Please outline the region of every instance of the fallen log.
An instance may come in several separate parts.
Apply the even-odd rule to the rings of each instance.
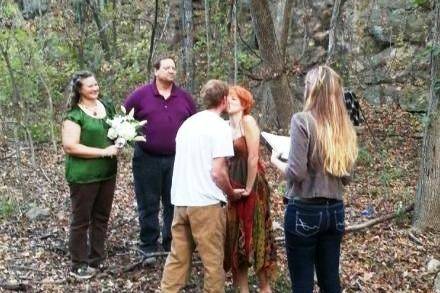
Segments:
[[[395,212],[372,219],[363,223],[353,225],[345,227],[345,233],[352,233],[375,225],[392,219],[400,215],[410,212],[414,209],[414,204],[412,204],[403,209],[399,210]],[[284,240],[284,236],[280,236],[275,238],[275,241],[279,242],[283,242]]]
[[[413,210],[414,208],[414,204],[408,205],[405,209],[394,212],[387,215],[384,215],[374,219],[367,221],[363,223],[350,226],[346,227],[345,232],[346,233],[350,233],[358,231],[366,228],[392,219],[398,216],[409,212]]]
[[[141,250],[137,248],[134,248],[134,250],[138,252],[143,256],[141,259],[134,263],[132,263],[122,268],[121,272],[124,273],[129,272],[135,269],[140,266],[148,265],[148,262],[145,261],[149,258],[160,256],[167,256],[169,252],[156,252],[146,253]]]
[[[2,288],[6,290],[15,291],[24,291],[24,292],[32,290],[32,288],[29,284],[19,283],[0,283],[0,288]]]

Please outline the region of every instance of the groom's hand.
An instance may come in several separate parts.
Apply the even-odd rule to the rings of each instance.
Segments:
[[[229,196],[229,199],[232,201],[236,201],[240,199],[241,199],[242,196],[245,191],[245,189],[233,189],[233,193]]]
[[[244,192],[242,193],[242,197],[249,196],[251,194],[252,190],[252,188],[248,188],[244,189]]]

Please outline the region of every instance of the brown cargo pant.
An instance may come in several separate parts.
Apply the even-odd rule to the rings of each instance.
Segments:
[[[161,282],[161,288],[162,292],[170,293],[179,292],[184,287],[188,280],[191,268],[192,253],[196,248],[199,253],[204,267],[204,293],[220,293],[224,292],[225,278],[225,273],[223,267],[225,234],[226,224],[226,213],[224,208],[219,204],[215,205],[196,207],[180,207],[176,206],[174,210],[174,217],[172,225],[172,238],[171,251],[167,258]]]

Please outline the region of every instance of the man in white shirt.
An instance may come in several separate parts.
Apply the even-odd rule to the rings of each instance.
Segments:
[[[172,238],[171,251],[167,258],[162,278],[161,287],[162,292],[179,292],[185,286],[190,274],[192,253],[196,248],[201,258],[204,268],[204,292],[224,292],[225,273],[223,269],[224,247],[226,224],[226,212],[224,208],[226,201],[233,201],[239,199],[244,189],[233,189],[230,183],[227,169],[226,158],[234,156],[232,134],[228,125],[220,116],[227,108],[228,84],[218,80],[209,80],[202,89],[201,94],[208,109],[192,116],[185,121],[178,131],[176,138],[176,153],[173,171],[171,194],[171,202],[175,206],[172,227]]]

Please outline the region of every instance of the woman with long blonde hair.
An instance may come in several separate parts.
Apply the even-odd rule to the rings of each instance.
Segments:
[[[357,140],[355,131],[344,105],[342,79],[334,70],[327,66],[319,66],[310,70],[306,75],[304,95],[305,103],[304,110],[293,115],[291,122],[291,146],[288,162],[284,163],[278,159],[278,154],[272,153],[271,162],[286,175],[287,183],[287,194],[289,201],[285,214],[285,232],[287,257],[293,292],[313,292],[315,269],[321,292],[341,292],[339,273],[340,247],[345,228],[344,219],[343,186],[347,184],[357,156]]]

